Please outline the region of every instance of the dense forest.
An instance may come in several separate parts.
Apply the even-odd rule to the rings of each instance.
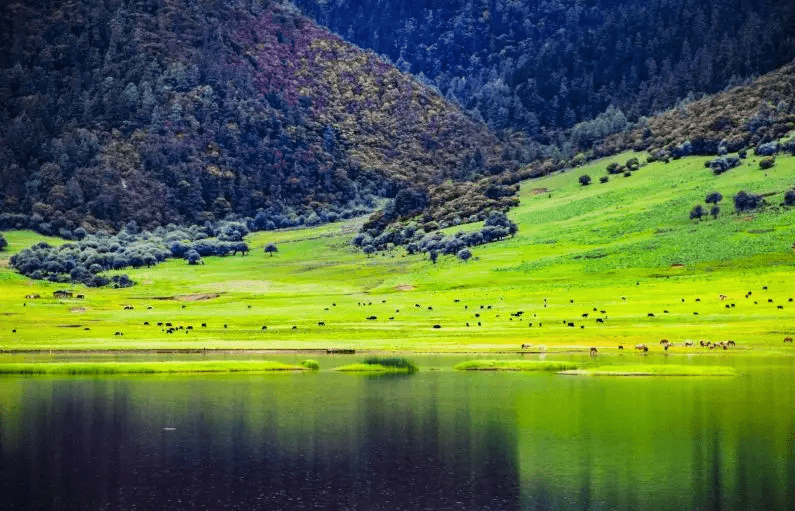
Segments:
[[[780,67],[795,58],[795,2],[788,0],[449,0],[444,2],[380,0],[296,0],[296,4],[319,22],[351,42],[389,57],[400,68],[425,78],[449,98],[486,121],[494,129],[520,129],[545,144],[558,139],[551,135],[598,116],[612,106],[630,121],[674,106],[679,100],[705,93],[714,93]],[[577,143],[587,149],[605,130],[591,130],[593,137],[581,132]],[[616,111],[604,121],[616,118]]]
[[[29,0],[0,4],[0,228],[29,227],[70,238],[77,228],[118,230],[131,219],[147,229],[170,223],[201,224],[234,215],[256,219],[255,228],[310,225],[375,210],[380,200],[405,192],[391,219],[414,214],[445,201],[437,195],[445,192],[467,205],[457,211],[433,210],[440,215],[486,218],[489,211],[509,206],[514,189],[490,178],[517,168],[516,142],[499,142],[487,127],[410,76],[370,52],[363,51],[314,24],[289,3],[277,1],[227,0],[200,1],[117,0],[91,1]]]

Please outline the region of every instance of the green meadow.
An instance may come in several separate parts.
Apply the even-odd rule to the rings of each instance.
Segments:
[[[28,280],[7,267],[8,256],[44,238],[31,232],[4,232],[10,247],[0,255],[0,349],[8,351],[51,350],[307,350],[348,349],[393,352],[548,352],[583,350],[598,346],[600,356],[623,344],[627,356],[639,356],[633,345],[647,343],[652,353],[662,351],[659,341],[664,338],[673,343],[668,353],[711,353],[698,342],[734,339],[737,350],[795,350],[781,341],[795,332],[795,291],[792,287],[795,233],[795,208],[780,207],[785,192],[795,187],[795,158],[781,155],[772,169],[761,171],[754,156],[722,175],[714,176],[701,156],[647,165],[628,176],[611,176],[608,183],[598,183],[608,163],[628,160],[630,153],[521,184],[521,205],[508,214],[520,226],[516,237],[473,249],[473,258],[464,263],[453,256],[440,256],[436,265],[423,255],[406,255],[403,249],[367,256],[349,244],[364,219],[299,230],[255,233],[246,238],[253,251],[247,256],[207,257],[204,265],[191,266],[174,259],[155,267],[124,271],[138,284],[128,289],[97,289]],[[718,218],[688,219],[692,208],[715,190],[724,196]],[[731,196],[741,190],[764,195],[768,206],[752,212],[735,214]],[[63,288],[86,296],[82,299],[55,299],[52,292]],[[265,254],[262,248],[271,241],[278,246],[278,254]],[[590,174],[593,184],[580,186],[578,176]],[[158,322],[180,328],[170,335]]]

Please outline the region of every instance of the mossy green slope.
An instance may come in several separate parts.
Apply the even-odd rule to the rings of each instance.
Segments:
[[[0,348],[7,350],[42,349],[308,349],[345,348],[420,351],[464,351],[517,350],[524,343],[547,350],[646,343],[656,352],[663,337],[676,344],[668,353],[699,351],[698,340],[735,340],[738,347],[788,348],[781,341],[795,330],[795,291],[791,291],[795,210],[780,206],[784,193],[795,185],[795,158],[780,155],[774,168],[762,172],[751,157],[741,166],[717,177],[703,165],[706,158],[695,157],[644,166],[629,177],[611,176],[609,183],[597,183],[609,161],[624,161],[630,154],[522,184],[521,205],[509,213],[521,229],[513,239],[473,249],[474,257],[466,263],[447,255],[434,265],[422,255],[407,256],[401,249],[368,257],[349,245],[359,224],[353,221],[304,230],[256,233],[247,238],[254,251],[247,257],[206,258],[204,266],[190,266],[179,260],[128,272],[138,285],[122,290],[74,288],[86,299],[56,300],[51,293],[65,286],[23,279],[0,261]],[[689,220],[688,212],[714,190],[725,196],[717,219]],[[730,196],[741,190],[765,195],[769,206],[753,212],[734,214]],[[12,252],[38,239],[32,233],[6,232]],[[261,251],[266,242],[276,242],[280,251],[272,257]],[[168,335],[158,321],[186,328]],[[577,178],[589,173],[594,184],[581,187]],[[695,348],[682,346],[687,339],[695,341]]]

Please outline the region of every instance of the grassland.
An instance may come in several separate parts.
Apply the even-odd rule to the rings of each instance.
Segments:
[[[250,234],[251,255],[205,259],[206,265],[190,266],[176,259],[152,268],[126,271],[138,284],[128,290],[71,288],[85,299],[53,299],[53,291],[66,286],[25,279],[11,270],[3,258],[42,238],[29,232],[6,232],[10,250],[0,255],[0,348],[7,351],[44,350],[321,350],[337,348],[394,352],[518,352],[522,343],[550,352],[648,343],[652,354],[663,351],[657,342],[664,337],[675,344],[667,354],[711,353],[697,345],[699,340],[735,340],[738,350],[795,350],[782,339],[795,333],[795,292],[792,288],[795,209],[779,207],[785,192],[795,186],[795,158],[780,156],[775,167],[763,172],[752,159],[720,176],[714,176],[700,156],[645,166],[628,177],[612,176],[607,184],[597,182],[609,161],[626,161],[630,154],[522,184],[520,205],[508,214],[520,227],[515,238],[473,249],[473,258],[467,263],[445,255],[434,265],[422,255],[406,255],[401,249],[368,257],[349,245],[362,219],[302,230]],[[757,212],[734,214],[730,197],[740,190],[765,194],[769,206]],[[687,213],[712,190],[724,194],[717,219],[690,220]],[[276,243],[280,251],[271,257],[261,250],[269,242]],[[577,182],[580,174],[590,174],[594,183],[584,187]],[[158,322],[186,328],[169,335]],[[686,340],[694,340],[695,347],[683,347]]]

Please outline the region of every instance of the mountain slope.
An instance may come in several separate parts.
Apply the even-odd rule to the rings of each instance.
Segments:
[[[0,12],[0,192],[5,226],[32,225],[53,233],[83,225],[116,228],[130,220],[148,226],[176,222],[199,222],[233,213],[257,218],[261,228],[322,222],[374,209],[376,197],[389,197],[406,188],[416,189],[422,199],[405,213],[416,213],[428,203],[432,185],[448,180],[474,180],[515,167],[509,155],[486,128],[424,86],[372,54],[356,49],[302,16],[288,3],[235,0],[198,2],[184,0],[93,3],[79,0],[61,4],[41,0],[3,5]],[[485,197],[483,183],[473,188],[479,210],[507,205],[507,199]]]
[[[317,20],[354,43],[388,56],[401,68],[426,77],[446,95],[482,116],[491,127],[520,129],[545,141],[544,130],[568,129],[575,123],[594,118],[612,104],[621,109],[630,120],[669,108],[690,94],[715,93],[740,79],[768,72],[795,58],[795,3],[781,0],[750,2],[743,0],[564,0],[524,2],[497,0],[453,0],[442,2],[408,2],[389,0],[295,0],[298,5]]]

